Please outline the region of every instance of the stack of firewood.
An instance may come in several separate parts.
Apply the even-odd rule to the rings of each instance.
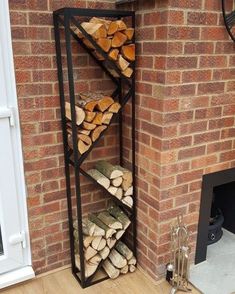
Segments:
[[[85,263],[85,276],[88,277],[92,275],[96,270],[100,262],[108,257],[111,249],[115,246],[116,242],[120,239],[130,224],[130,221],[127,215],[117,206],[112,205],[108,209],[97,214],[91,214],[87,216],[89,217],[83,219],[82,225],[83,229],[83,243]],[[78,224],[75,220],[74,224],[74,232],[75,262],[77,267],[80,271],[79,241],[78,230]]]
[[[112,249],[108,257],[104,262],[102,266],[103,268],[110,278],[114,279],[118,277],[121,274],[125,274],[129,271],[130,272],[134,272],[136,269],[136,259],[133,255],[133,253],[128,247],[128,246],[121,241],[119,241],[116,245],[114,249]]]
[[[114,101],[113,98],[99,93],[98,94],[92,93],[84,93],[86,94],[81,94],[77,97],[75,102],[76,118],[76,124],[79,126],[77,135],[78,139],[78,150],[81,155],[88,150],[92,144],[94,142],[98,139],[101,133],[106,129],[110,122],[113,116],[113,114],[118,112],[121,107],[119,103]],[[67,124],[68,142],[70,148],[73,148],[72,137],[71,112],[71,106],[69,102],[65,102],[65,115],[68,120]]]
[[[129,207],[133,207],[133,188],[132,183],[133,181],[132,172],[127,169],[122,167],[118,165],[113,165],[106,161],[102,160],[95,163],[95,168],[87,171],[88,174],[93,178],[110,193],[116,197]]]
[[[132,39],[134,34],[134,28],[128,28],[123,20],[116,20],[112,21],[100,18],[94,17],[88,22],[82,22],[81,25],[88,35],[89,34],[104,52],[106,52],[110,60],[114,61],[124,76],[128,77],[128,78],[132,76],[133,71],[131,67],[131,62],[135,61],[135,44],[132,43]],[[105,60],[104,56],[97,52],[94,46],[83,34],[77,27],[74,32],[83,42],[89,49],[93,50],[93,54],[100,60],[103,61]],[[113,73],[111,69],[110,68],[110,72]]]

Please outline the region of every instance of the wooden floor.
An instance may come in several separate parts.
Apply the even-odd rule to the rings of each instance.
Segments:
[[[138,270],[134,273],[130,273],[122,276],[115,280],[107,280],[99,284],[97,284],[89,288],[82,289],[72,275],[70,269],[66,269],[43,277],[36,278],[30,281],[20,284],[16,286],[13,286],[1,291],[1,294],[97,294],[158,294],[170,294],[170,287],[167,282],[163,282],[155,285],[152,280],[151,280]],[[191,293],[196,294],[201,293],[194,289]]]

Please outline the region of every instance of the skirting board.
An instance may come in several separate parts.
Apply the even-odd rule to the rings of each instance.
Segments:
[[[35,274],[32,267],[31,266],[27,266],[20,269],[15,270],[4,274],[0,275],[0,289],[25,281],[31,279],[35,277]]]

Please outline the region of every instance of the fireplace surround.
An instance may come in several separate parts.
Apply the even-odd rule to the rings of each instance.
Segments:
[[[227,184],[235,182],[235,168],[225,170],[204,175],[202,181],[202,185],[201,200],[199,216],[198,231],[196,250],[195,263],[197,264],[205,260],[206,260],[207,251],[208,233],[208,226],[210,218],[212,201],[213,199],[213,195],[217,193],[216,200],[217,204],[222,205],[220,200],[218,198],[218,193],[220,196],[222,192],[228,190]],[[225,227],[228,228],[228,225]]]

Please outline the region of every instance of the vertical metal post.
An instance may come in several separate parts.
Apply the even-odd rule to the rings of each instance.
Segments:
[[[118,115],[119,119],[119,144],[120,152],[119,163],[122,167],[123,165],[123,121],[122,108],[121,108]],[[119,102],[122,106],[123,101],[122,84],[122,78],[119,78],[118,92],[119,92],[118,96],[119,100]]]
[[[74,160],[75,182],[75,191],[76,195],[77,213],[78,228],[79,238],[79,249],[80,261],[81,283],[82,287],[85,287],[85,269],[84,258],[83,245],[82,222],[82,210],[81,203],[80,180],[80,175],[78,161],[78,150],[77,145],[78,141],[77,136],[76,113],[75,108],[75,103],[74,82],[73,71],[72,56],[71,47],[70,24],[70,11],[67,10],[65,13],[65,33],[66,47],[67,63],[68,71],[69,93],[71,109],[72,129],[73,148]]]
[[[58,75],[59,87],[60,96],[61,114],[61,118],[63,138],[64,155],[65,161],[65,165],[66,187],[67,198],[68,212],[69,226],[70,242],[70,253],[71,257],[72,271],[75,272],[75,268],[74,247],[73,224],[72,212],[71,189],[70,177],[69,162],[68,144],[67,137],[66,127],[65,106],[64,88],[63,83],[63,70],[61,58],[61,49],[60,42],[61,44],[59,25],[58,20],[58,16],[54,13],[53,15],[54,29],[56,49],[56,55]]]

